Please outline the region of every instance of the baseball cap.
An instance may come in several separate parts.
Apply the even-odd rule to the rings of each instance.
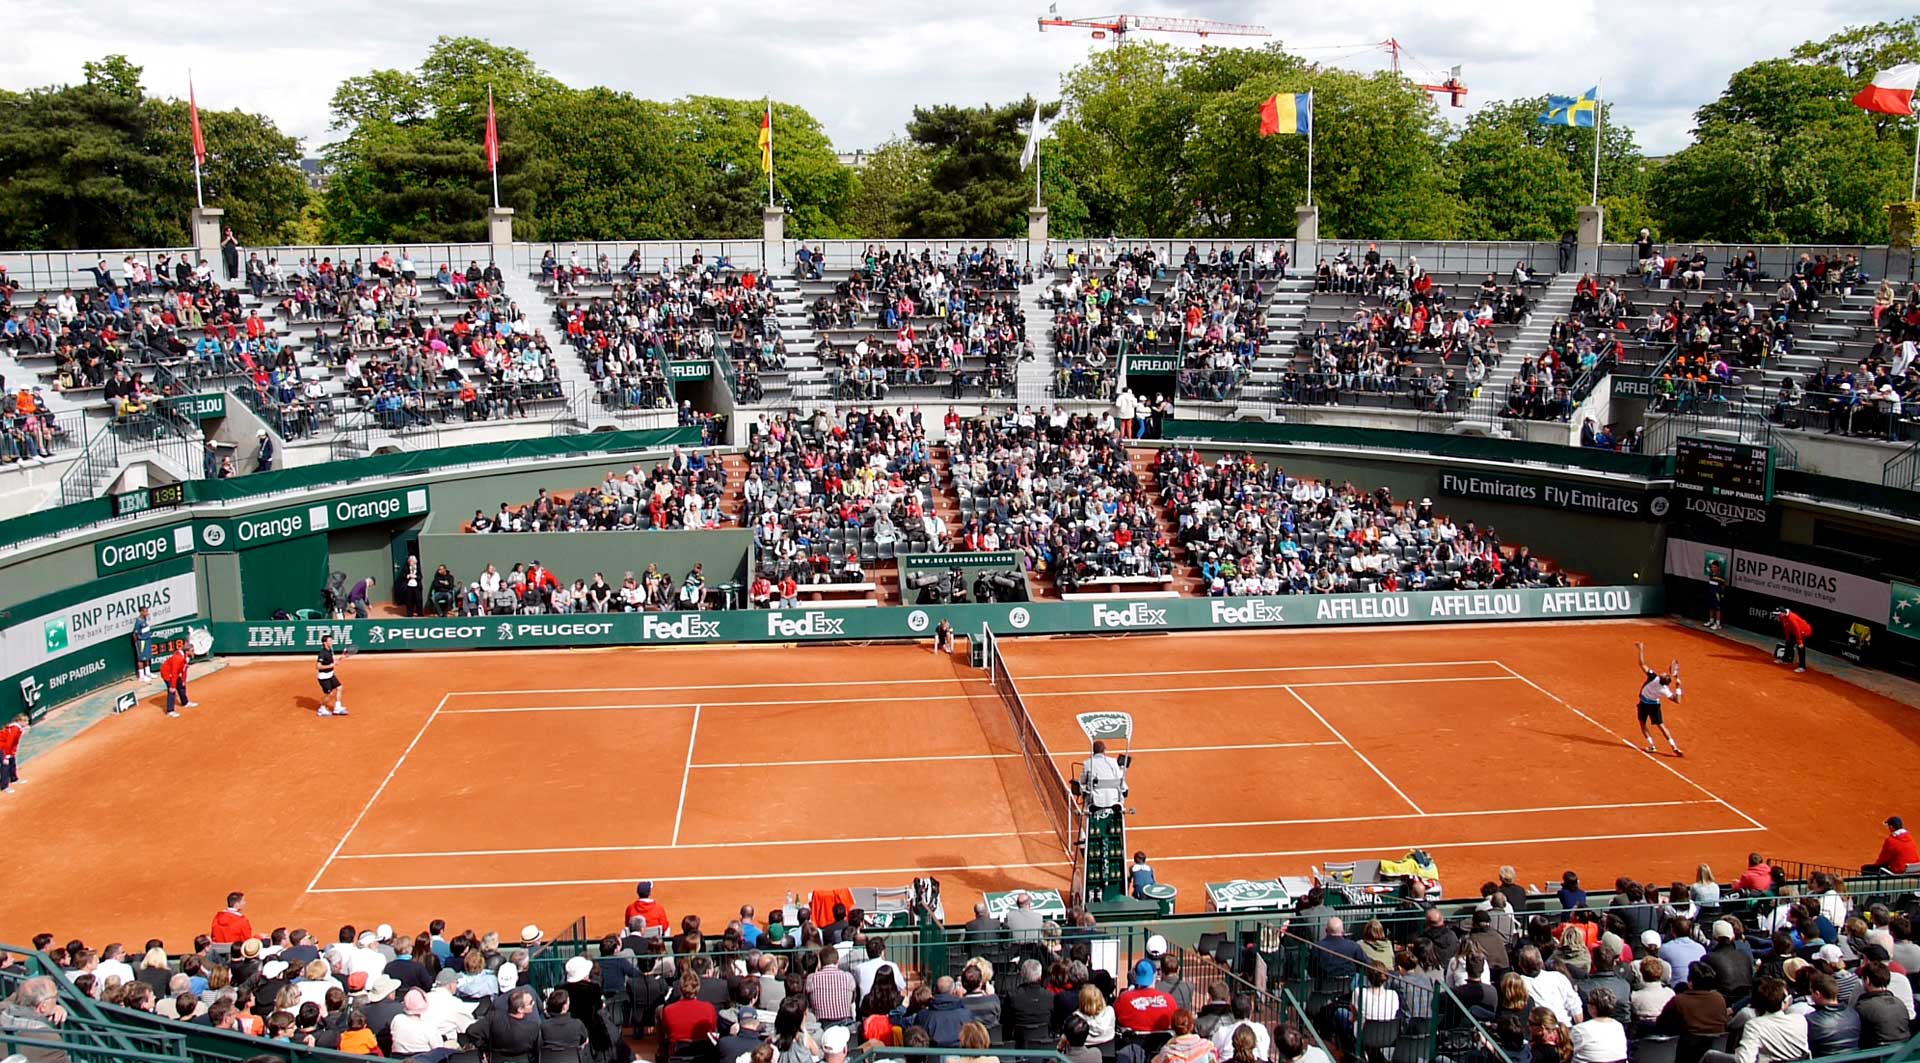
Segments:
[[[1885,825],[1893,830],[1899,830],[1904,829],[1904,822],[1901,816],[1896,815],[1888,817],[1885,821]]]
[[[1731,924],[1724,919],[1715,921],[1712,926],[1712,937],[1717,940],[1731,940],[1736,936]]]
[[[268,979],[276,979],[287,971],[289,964],[283,960],[271,960],[262,965],[261,974]]]
[[[1791,957],[1784,961],[1782,965],[1783,977],[1790,983],[1794,981],[1800,973],[1811,965],[1805,960],[1798,957]]]
[[[357,940],[359,946],[369,948],[376,944],[377,938],[372,930],[362,931]]]
[[[1166,954],[1168,950],[1168,944],[1164,936],[1157,934],[1149,936],[1146,945],[1146,951],[1149,956],[1158,957]]]
[[[1133,973],[1133,981],[1136,986],[1143,988],[1150,987],[1154,984],[1156,976],[1156,967],[1151,961],[1142,960],[1135,967]]]
[[[386,942],[391,941],[394,935],[393,928],[388,924],[382,923],[377,928],[375,932],[376,939],[381,942]]]
[[[590,976],[593,964],[591,959],[584,956],[574,956],[567,961],[564,968],[565,974],[568,981],[582,981]]]
[[[823,1050],[827,1053],[836,1054],[846,1052],[850,1041],[850,1033],[847,1027],[832,1027],[822,1032],[821,1043]]]
[[[1838,965],[1842,965],[1844,961],[1843,954],[1836,944],[1825,944],[1818,949],[1815,955],[1817,961]]]
[[[434,982],[435,986],[450,986],[459,982],[460,974],[450,968],[444,968],[437,974]]]
[[[518,967],[512,963],[502,963],[496,972],[497,983],[502,991],[508,991],[516,987],[519,981]]]
[[[1648,948],[1657,949],[1661,943],[1661,937],[1657,930],[1649,929],[1642,932],[1640,938],[1641,944]]]

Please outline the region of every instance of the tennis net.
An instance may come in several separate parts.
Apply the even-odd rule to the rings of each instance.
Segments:
[[[1040,802],[1063,848],[1076,865],[1078,860],[1078,827],[1070,789],[1031,716],[1014,679],[1002,660],[1000,641],[989,628],[983,625],[982,632],[987,667],[991,683],[1008,711],[1014,734]]]

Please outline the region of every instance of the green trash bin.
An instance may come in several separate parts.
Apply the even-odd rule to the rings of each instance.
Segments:
[[[1143,898],[1156,904],[1159,916],[1168,917],[1175,914],[1177,890],[1174,886],[1162,883],[1155,883],[1142,888]]]

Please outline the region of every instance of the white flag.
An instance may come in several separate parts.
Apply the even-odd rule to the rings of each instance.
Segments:
[[[1041,124],[1039,104],[1037,102],[1030,128],[1028,140],[1020,158],[1020,169],[1024,171],[1033,165],[1037,157],[1038,146]]]

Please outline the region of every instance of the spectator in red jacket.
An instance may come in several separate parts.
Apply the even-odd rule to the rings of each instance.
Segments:
[[[1911,866],[1920,865],[1920,848],[1911,834],[1904,826],[1901,816],[1890,816],[1885,821],[1888,833],[1874,862],[1861,868],[1863,873],[1872,873],[1883,870],[1894,873],[1903,873]]]
[[[1795,673],[1804,673],[1806,669],[1806,645],[1812,634],[1811,625],[1803,618],[1784,607],[1774,610],[1774,618],[1781,623],[1785,643],[1788,648],[1788,659],[1796,659]]]
[[[250,922],[244,914],[245,896],[243,892],[236,891],[228,894],[226,908],[216,913],[212,920],[210,936],[214,943],[224,943],[237,944],[255,936]]]
[[[1116,1022],[1120,1028],[1142,1034],[1168,1031],[1172,1029],[1172,1019],[1178,1009],[1171,995],[1155,987],[1157,971],[1151,960],[1142,960],[1135,969],[1133,979],[1134,987],[1122,992],[1115,1000]]]
[[[644,880],[637,883],[636,890],[636,899],[627,906],[625,913],[625,923],[630,926],[633,919],[637,917],[642,918],[648,927],[657,927],[664,933],[668,924],[668,915],[663,905],[652,899],[653,882]]]

